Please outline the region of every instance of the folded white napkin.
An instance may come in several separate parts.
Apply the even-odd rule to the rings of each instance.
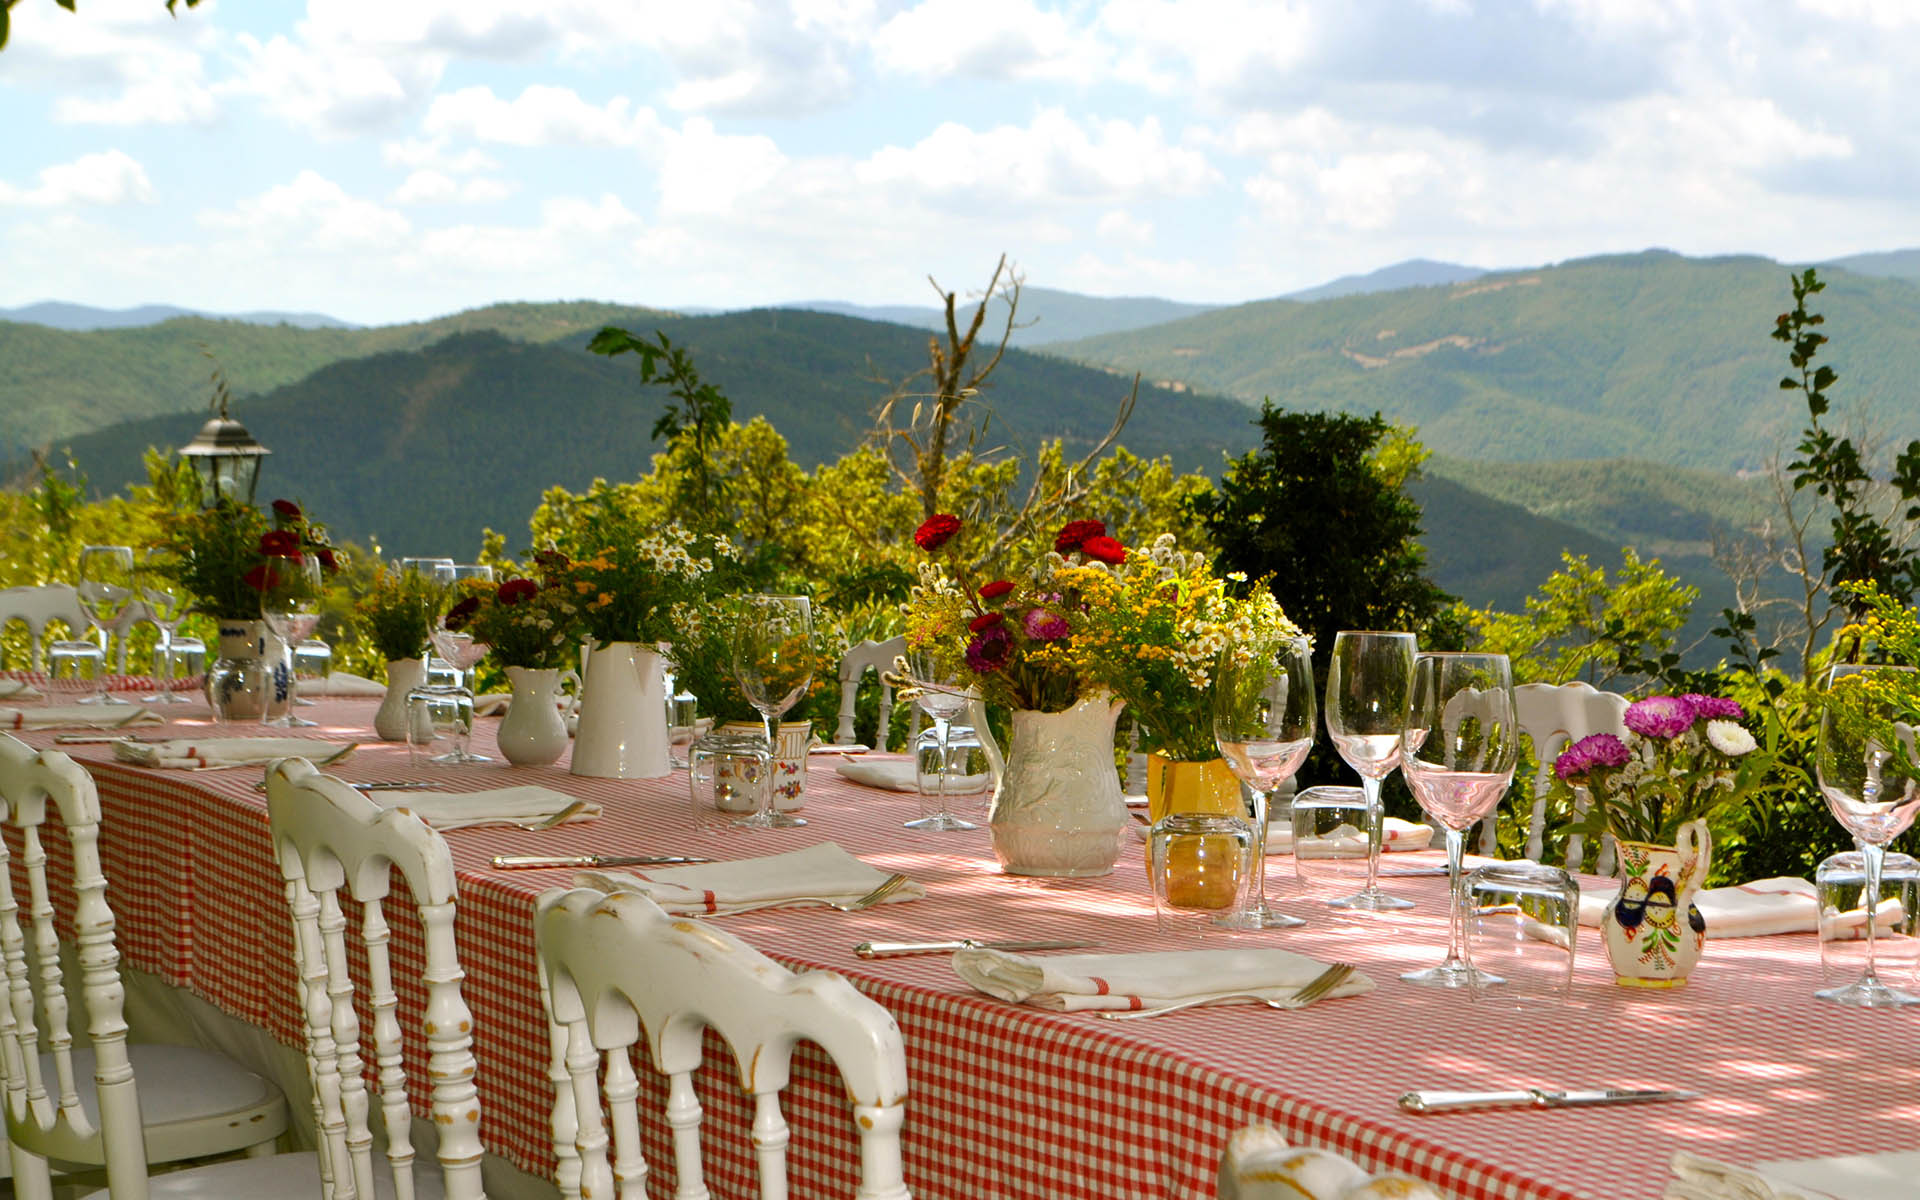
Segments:
[[[1914,1200],[1916,1178],[1920,1178],[1920,1149],[1874,1153],[1842,1155],[1809,1159],[1761,1161],[1752,1164],[1752,1171],[1770,1182],[1778,1195],[1783,1188],[1798,1188],[1802,1194],[1817,1197],[1831,1196],[1848,1200]]]
[[[452,793],[428,791],[376,790],[367,793],[381,808],[409,810],[435,828],[445,830],[496,824],[513,824],[543,821],[574,803],[577,798],[555,790],[531,785],[468,793]],[[602,814],[599,804],[587,801],[587,805],[562,823],[591,820]]]
[[[872,891],[888,878],[888,873],[871,867],[830,841],[789,853],[743,860],[652,870],[643,875],[615,872],[583,872],[576,876],[576,883],[606,891],[638,889],[668,912],[683,915],[718,915],[776,906],[800,906],[849,901]],[[926,889],[911,880],[883,901],[889,903],[922,898]]]
[[[984,949],[956,951],[951,960],[956,973],[971,986],[997,998],[1060,1011],[1148,1009],[1215,996],[1254,995],[1278,1000],[1289,996],[1325,971],[1328,964],[1276,947],[1232,948],[1124,954],[1096,954],[1032,957]],[[1329,998],[1362,994],[1375,988],[1372,980],[1357,971],[1328,994]]]
[[[1827,1193],[1808,1191],[1772,1184],[1753,1171],[1717,1162],[1680,1151],[1673,1155],[1670,1165],[1671,1176],[1661,1200],[1829,1200]]]
[[[27,700],[41,699],[42,694],[34,685],[24,680],[0,679],[0,699]]]
[[[123,706],[79,705],[58,705],[33,708],[0,707],[0,729],[39,729],[65,727],[74,728],[110,729],[139,724],[158,723],[164,719],[147,708],[129,709]]]
[[[345,748],[342,744],[313,739],[289,738],[214,738],[205,740],[179,739],[157,742],[120,741],[113,744],[116,758],[146,766],[176,768],[204,768],[268,762],[276,759],[295,756],[317,762]]]
[[[1814,883],[1796,877],[1778,877],[1750,882],[1741,886],[1702,890],[1694,900],[1707,925],[1708,938],[1750,937],[1818,930],[1818,897]],[[1613,901],[1617,889],[1610,888],[1582,890],[1579,923],[1597,927],[1606,908]]]
[[[850,781],[867,786],[903,792],[918,792],[921,788],[915,777],[915,763],[906,759],[847,760],[834,765],[836,772]],[[956,795],[981,792],[989,788],[993,782],[989,774],[948,777],[947,790]],[[926,775],[924,788],[931,793],[936,788],[935,775]]]
[[[333,672],[323,680],[299,685],[301,694],[309,697],[320,695],[331,697],[382,697],[386,691],[386,685],[364,677],[345,672]]]
[[[1382,824],[1382,851],[1410,851],[1427,849],[1434,832],[1431,826],[1386,816]],[[1351,836],[1330,840],[1332,844],[1322,847],[1322,857],[1366,857],[1367,840],[1358,828],[1351,828]],[[1266,846],[1267,854],[1290,854],[1292,850],[1292,832],[1290,824],[1280,818],[1277,823],[1270,823]]]
[[[474,699],[474,713],[476,717],[487,716],[504,715],[511,706],[511,693],[503,692],[481,694]]]

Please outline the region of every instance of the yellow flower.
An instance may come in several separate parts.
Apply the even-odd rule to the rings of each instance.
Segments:
[[[593,584],[585,580],[576,580],[574,585],[578,594],[584,595],[593,591]]]

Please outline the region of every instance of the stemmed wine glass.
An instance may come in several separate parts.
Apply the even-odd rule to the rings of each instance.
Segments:
[[[1227,646],[1216,663],[1212,700],[1215,742],[1235,775],[1250,789],[1253,799],[1254,836],[1251,899],[1243,910],[1221,915],[1215,923],[1230,929],[1279,928],[1303,924],[1303,920],[1270,908],[1264,891],[1264,862],[1271,793],[1295,773],[1312,747],[1316,714],[1315,693],[1309,642],[1303,637]]]
[[[770,753],[774,755],[774,778],[762,792],[760,809],[735,824],[754,828],[782,828],[804,825],[806,821],[774,807],[773,794],[779,783],[778,721],[809,689],[815,667],[810,599],[802,595],[759,594],[746,597],[743,616],[733,638],[733,670],[745,698],[762,715]]]
[[[320,559],[311,554],[304,554],[298,558],[279,558],[271,560],[261,593],[262,619],[289,650],[311,635],[318,624],[323,591]],[[270,717],[271,703],[262,705],[261,724],[287,727],[302,727],[317,724],[294,715],[292,705],[295,698],[296,680],[289,663],[287,682],[287,711],[279,718]]]
[[[103,656],[106,641],[136,595],[133,551],[130,547],[118,545],[88,545],[82,549],[78,562],[78,596],[92,623],[100,631]],[[131,703],[125,699],[111,696],[107,690],[104,658],[95,693],[79,702],[118,705]]]
[[[185,613],[188,594],[172,575],[173,555],[163,547],[151,547],[134,572],[135,586],[139,598],[160,630],[160,640],[155,649],[154,657],[157,691],[143,698],[144,703],[167,704],[193,703],[189,698],[175,693],[171,687],[175,667],[173,646],[176,626]]]
[[[458,592],[450,588],[430,634],[430,643],[436,654],[454,671],[459,682],[445,689],[441,694],[465,697],[466,703],[459,708],[471,718],[473,694],[468,682],[469,673],[490,650],[489,644],[477,640],[471,632],[448,626],[449,608],[458,601]],[[428,761],[446,764],[466,764],[490,762],[491,757],[473,753],[469,747],[471,727],[468,723],[456,733],[453,749]]]
[[[1816,777],[1820,790],[1837,821],[1854,836],[1865,874],[1864,907],[1868,915],[1865,930],[1865,968],[1860,979],[1844,986],[1815,992],[1819,998],[1845,1005],[1863,1007],[1893,1007],[1920,1002],[1920,997],[1887,986],[1875,974],[1875,938],[1886,844],[1910,827],[1920,809],[1920,783],[1889,769],[1902,744],[1909,759],[1920,758],[1911,727],[1890,721],[1896,714],[1891,702],[1864,691],[1864,711],[1844,712],[1831,703],[1823,710],[1816,756]],[[1913,672],[1912,667],[1881,667],[1847,664],[1833,667],[1826,686],[1832,692],[1842,679],[1868,672]]]
[[[908,654],[908,664],[918,706],[933,722],[939,757],[939,767],[937,772],[938,808],[934,814],[905,822],[904,828],[934,831],[963,831],[977,829],[976,824],[952,815],[948,809],[947,787],[950,730],[953,720],[966,710],[970,699],[961,686],[956,672],[949,666],[943,665],[938,655],[929,649]],[[921,776],[916,762],[915,772],[917,781]]]
[[[1413,907],[1412,902],[1383,892],[1377,884],[1382,835],[1381,782],[1399,763],[1402,729],[1408,709],[1411,679],[1417,648],[1415,635],[1407,632],[1341,631],[1335,637],[1326,684],[1325,714],[1329,734],[1341,758],[1361,776],[1368,813],[1367,881],[1360,892],[1329,901],[1330,906],[1370,911],[1384,911]]]
[[[1410,708],[1401,739],[1401,768],[1418,803],[1445,831],[1451,893],[1448,956],[1436,967],[1401,975],[1405,981],[1450,989],[1502,983],[1501,979],[1473,967],[1463,954],[1467,907],[1461,872],[1465,831],[1492,811],[1510,784],[1518,760],[1519,738],[1509,660],[1504,654],[1422,653],[1415,660]]]

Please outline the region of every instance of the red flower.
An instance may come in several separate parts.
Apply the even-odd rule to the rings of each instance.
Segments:
[[[267,563],[260,563],[247,571],[243,576],[243,582],[254,591],[264,593],[280,584],[280,575]]]
[[[312,551],[319,560],[324,570],[330,574],[339,571],[339,562],[332,548],[325,546],[319,546]]]
[[[259,553],[267,557],[284,558],[297,562],[301,560],[301,548],[299,536],[291,530],[272,530],[263,534],[259,543]]]
[[[479,608],[480,602],[479,597],[470,595],[455,604],[448,612],[443,623],[448,630],[457,631],[464,629]]]
[[[980,633],[1002,624],[1005,619],[1003,614],[998,612],[989,612],[976,617],[968,624],[969,632]]]
[[[1012,582],[1005,580],[997,580],[987,583],[978,589],[979,596],[985,600],[995,600],[1010,593],[1015,586]]]
[[[540,589],[533,581],[523,578],[513,578],[501,584],[496,593],[497,602],[505,606],[511,606],[536,595]]]
[[[1064,554],[1083,548],[1088,539],[1105,536],[1106,532],[1105,524],[1098,520],[1074,520],[1065,525],[1056,536],[1055,549],[1058,553]]]
[[[958,517],[952,514],[940,513],[929,518],[919,526],[914,535],[914,540],[919,547],[928,552],[936,551],[947,543],[961,529],[961,523]]]
[[[302,519],[302,510],[296,503],[285,499],[277,499],[272,502],[272,509],[277,518],[290,522],[296,522]]]
[[[1125,547],[1116,540],[1103,534],[1088,538],[1080,548],[1087,556],[1109,564],[1119,564],[1124,562],[1127,554]]]

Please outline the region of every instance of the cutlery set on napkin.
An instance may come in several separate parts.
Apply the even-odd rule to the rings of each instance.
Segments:
[[[825,842],[801,850],[747,860],[680,866],[639,875],[586,872],[577,877],[583,884],[606,891],[640,890],[666,911],[679,915],[721,915],[779,906],[848,904],[873,892],[890,879],[889,875],[859,860],[836,843]],[[925,888],[907,879],[879,902],[896,903],[924,897]]]
[[[145,707],[136,707],[75,704],[24,708],[0,707],[0,730],[69,728],[116,729],[138,724],[161,723],[163,719],[160,715]]]
[[[178,739],[150,742],[129,739],[114,741],[115,758],[147,767],[205,769],[260,764],[287,757],[302,757],[317,763],[337,761],[351,751],[353,743],[335,743],[303,738],[213,738],[209,739]]]

